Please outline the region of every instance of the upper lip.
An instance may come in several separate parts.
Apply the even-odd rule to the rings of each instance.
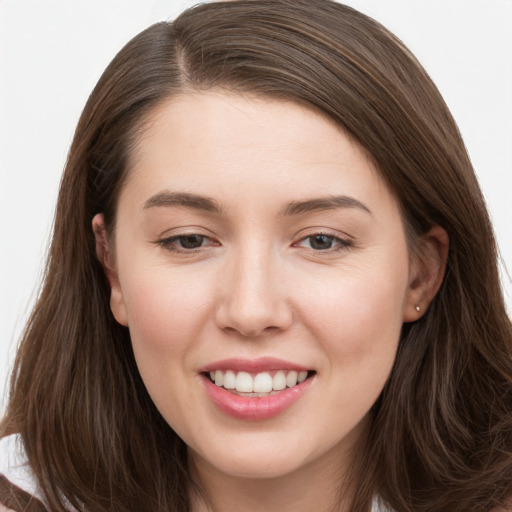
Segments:
[[[231,358],[218,361],[206,365],[197,370],[201,373],[206,373],[217,370],[225,371],[227,370],[244,371],[250,373],[268,372],[270,371],[283,370],[308,371],[312,369],[289,361],[271,357],[263,357],[257,359]]]

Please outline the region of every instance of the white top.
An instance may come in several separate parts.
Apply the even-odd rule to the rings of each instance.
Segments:
[[[27,493],[37,498],[45,504],[45,500],[33,475],[29,467],[20,436],[17,433],[0,439],[0,474],[4,476],[8,481]],[[371,512],[391,512],[390,510],[382,506],[376,497],[373,502]],[[12,511],[0,503],[0,512],[10,512]]]
[[[28,465],[27,460],[21,439],[19,435],[16,434],[0,439],[0,475],[2,475],[11,483],[31,496],[38,498],[41,502],[45,503],[45,500],[33,475],[31,470]],[[4,505],[0,503],[0,512],[10,511]]]

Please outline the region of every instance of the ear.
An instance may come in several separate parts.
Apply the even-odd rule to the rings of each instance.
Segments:
[[[449,248],[449,237],[445,230],[439,226],[434,226],[431,230],[416,241],[411,260],[408,287],[404,312],[404,322],[409,322],[417,320],[423,316],[441,286],[445,272]]]
[[[118,275],[116,268],[114,255],[109,246],[109,242],[104,220],[103,214],[96,214],[92,221],[92,228],[94,233],[96,245],[96,254],[99,261],[102,266],[111,288],[110,303],[111,310],[115,319],[122,325],[128,326],[126,306]]]

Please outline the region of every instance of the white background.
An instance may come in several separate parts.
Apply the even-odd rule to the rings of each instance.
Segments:
[[[174,17],[184,8],[197,3],[190,0],[60,0],[0,0],[0,412],[5,405],[4,386],[15,352],[15,346],[33,300],[49,236],[59,180],[77,120],[88,96],[103,70],[117,52],[130,38],[153,22]],[[489,205],[505,264],[512,271],[512,66],[512,0],[346,0],[348,4],[374,17],[401,38],[419,58],[438,86],[459,125]],[[512,313],[512,285],[502,269],[508,308]]]

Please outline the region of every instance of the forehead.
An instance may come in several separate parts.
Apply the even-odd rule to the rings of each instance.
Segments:
[[[255,189],[267,188],[270,195],[308,195],[308,186],[314,195],[327,195],[338,193],[365,194],[389,194],[367,152],[330,118],[314,109],[297,103],[214,91],[203,93],[191,93],[174,96],[158,106],[147,119],[131,156],[127,183],[149,196],[159,189],[171,188],[186,192],[190,191],[211,195],[213,191],[226,196],[234,192],[250,197]]]
[[[289,141],[300,142],[306,146],[314,144],[315,139],[321,139],[325,142],[332,142],[338,135],[348,139],[364,153],[364,148],[359,147],[349,136],[344,129],[328,116],[314,107],[297,101],[277,100],[269,97],[238,93],[214,89],[203,92],[186,92],[175,95],[158,104],[143,121],[135,156],[144,154],[144,144],[154,143],[171,134],[182,142],[187,141],[187,148],[191,146],[196,149],[207,142],[238,145],[246,150],[251,147],[258,150],[260,144],[285,146]],[[252,144],[245,144],[247,135],[251,136]]]

